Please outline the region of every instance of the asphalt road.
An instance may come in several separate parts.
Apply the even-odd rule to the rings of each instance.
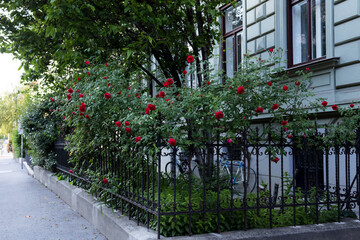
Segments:
[[[21,171],[20,165],[5,152],[0,158],[0,240],[88,240],[92,239],[101,240],[107,239],[101,234],[88,222],[72,209],[52,192],[33,178],[28,175],[25,169]]]

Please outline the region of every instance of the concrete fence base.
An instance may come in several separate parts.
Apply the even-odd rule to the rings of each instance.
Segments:
[[[79,213],[93,225],[106,237],[110,240],[144,240],[157,239],[157,235],[153,230],[149,230],[143,226],[139,226],[133,221],[129,220],[127,216],[124,216],[117,213],[113,214],[112,210],[103,205],[98,202],[84,190],[71,185],[67,182],[58,180],[56,176],[40,167],[34,166],[34,177],[66,202],[71,208]],[[341,239],[352,240],[356,240],[360,239],[360,220],[347,219],[343,222],[339,223],[330,223],[315,225],[311,225],[292,227],[283,227],[271,229],[256,229],[245,231],[228,232],[219,234],[214,233],[190,236],[167,238],[162,237],[162,239],[185,240],[211,240],[222,239],[227,240],[242,239],[277,240],[282,239],[287,240],[304,240],[308,239],[331,240],[337,240]]]

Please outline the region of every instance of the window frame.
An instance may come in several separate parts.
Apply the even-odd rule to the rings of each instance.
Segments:
[[[312,24],[311,17],[311,9],[312,7],[311,0],[287,0],[287,7],[286,5],[287,13],[287,34],[288,56],[288,67],[290,68],[305,65],[309,63],[324,59],[326,59],[326,52],[325,55],[317,58],[313,58],[312,55],[312,35],[311,22]],[[293,22],[292,7],[301,2],[307,2],[307,19],[308,17],[307,26],[307,57],[307,61],[302,62],[294,64],[293,63],[293,56],[294,58],[293,51]],[[326,4],[325,6],[325,15],[326,13]],[[326,39],[325,41],[325,50],[326,48]],[[326,28],[325,30],[325,36],[326,34]]]
[[[234,50],[233,53],[233,69],[234,73],[236,72],[240,64],[238,64],[237,57],[238,59],[237,51],[238,53],[237,45],[238,41],[237,40],[237,36],[240,35],[241,37],[242,33],[241,32],[243,29],[244,22],[243,21],[242,25],[228,32],[226,32],[226,25],[225,14],[222,14],[221,19],[221,27],[222,41],[221,48],[222,54],[221,52],[222,62],[222,70],[224,71],[224,75],[227,75],[227,71],[226,68],[227,64],[226,59],[226,39],[230,37],[234,38],[232,49]],[[229,8],[233,6],[234,5],[230,3],[221,7],[220,10],[223,13]],[[241,45],[242,43],[240,39],[240,41],[240,53],[242,53]],[[243,20],[244,18],[244,11],[243,13]]]

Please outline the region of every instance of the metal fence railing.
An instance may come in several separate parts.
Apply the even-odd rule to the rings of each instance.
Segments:
[[[139,143],[120,154],[122,145],[116,145],[117,137],[112,138],[107,144],[101,144],[81,160],[79,172],[90,169],[110,178],[109,184],[103,184],[102,188],[107,196],[113,200],[115,207],[133,219],[157,230],[158,237],[184,234],[189,235],[201,232],[217,232],[264,227],[270,228],[285,225],[296,225],[310,223],[320,223],[326,221],[340,221],[345,212],[354,211],[360,202],[359,190],[360,186],[359,170],[360,136],[359,131],[355,132],[356,138],[353,142],[339,142],[336,135],[330,137],[325,129],[316,129],[313,137],[305,136],[287,138],[282,131],[276,136],[269,134],[260,136],[258,128],[252,132],[242,131],[231,141],[221,140],[219,135],[214,142],[205,143],[203,148],[183,149],[166,144],[162,138],[157,137],[157,152],[148,152]],[[68,166],[67,161],[69,156],[59,149],[57,151],[58,169],[67,173]],[[82,175],[81,179],[90,182],[95,180]],[[116,191],[108,186],[117,186]]]

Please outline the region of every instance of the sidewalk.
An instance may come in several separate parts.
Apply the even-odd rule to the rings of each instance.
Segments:
[[[19,165],[9,156],[0,157],[0,240],[82,240],[94,239],[99,240],[106,240],[106,238],[97,231],[94,227],[54,194],[35,179],[28,176],[26,170],[21,170]]]

